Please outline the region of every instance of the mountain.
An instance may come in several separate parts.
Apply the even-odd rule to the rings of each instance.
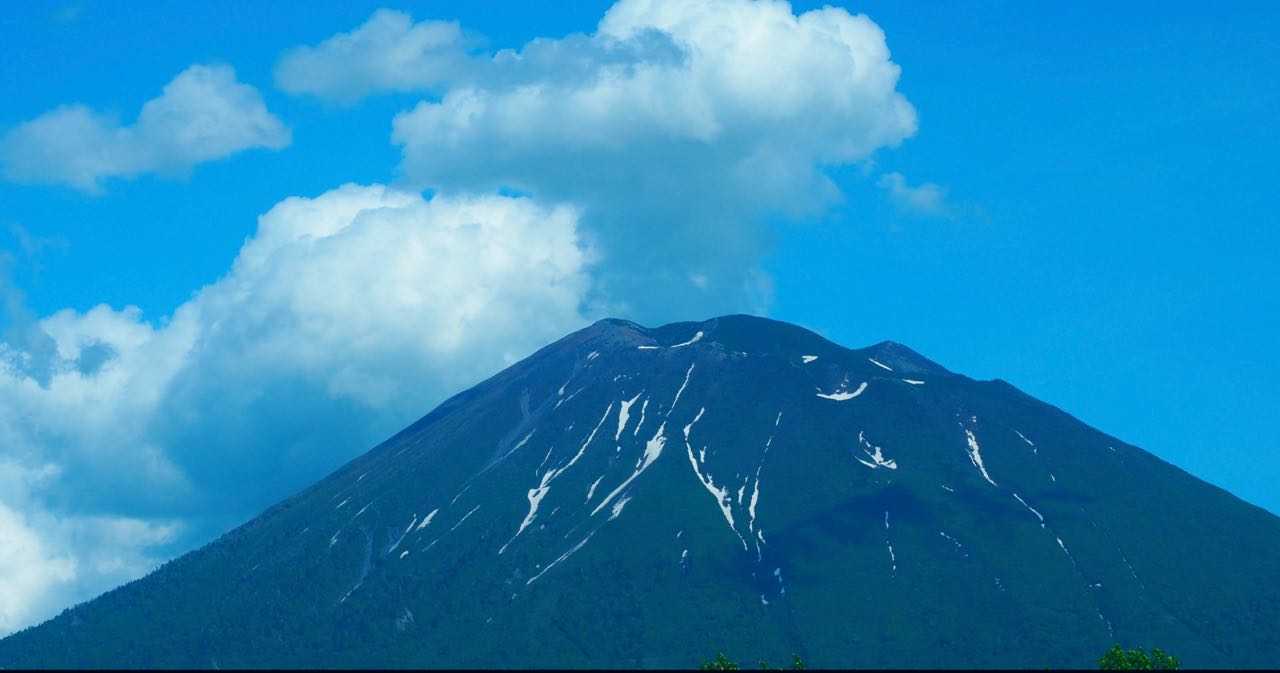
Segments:
[[[1112,643],[1163,647],[1191,666],[1280,666],[1280,519],[1003,383],[958,375],[896,343],[849,350],[793,325],[744,315],[647,329],[628,321],[606,320],[576,332],[445,403],[389,440],[253,520],[145,577],[0,642],[2,667],[353,667],[686,667],[724,651],[741,661],[785,663],[796,652],[812,667],[1091,667]]]

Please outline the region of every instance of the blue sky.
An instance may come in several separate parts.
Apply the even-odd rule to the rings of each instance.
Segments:
[[[1270,511],[1280,512],[1280,362],[1273,349],[1280,307],[1276,190],[1280,108],[1280,10],[1274,3],[1146,6],[1111,3],[861,3],[793,23],[819,4],[736,5],[679,23],[642,2],[621,3],[597,29],[612,3],[221,3],[204,7],[88,1],[59,8],[38,2],[16,7],[0,29],[0,168],[0,269],[7,373],[0,386],[0,532],[27,551],[0,567],[1,633],[41,619],[198,544],[325,473],[455,392],[592,318],[615,314],[652,325],[744,310],[802,324],[850,347],[892,338],[974,378],[1001,378]],[[860,49],[865,77],[849,79],[840,53],[806,40],[805,26],[850,28],[841,38]],[[388,32],[335,59],[325,40],[378,22]],[[746,26],[766,60],[747,64],[715,35]],[[367,54],[388,43],[417,45],[414,58],[400,64]],[[215,131],[189,111],[216,107]],[[618,79],[617,89],[592,88],[602,72]],[[203,123],[207,132],[191,141],[184,128]]]

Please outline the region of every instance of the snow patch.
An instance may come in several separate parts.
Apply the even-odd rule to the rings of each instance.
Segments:
[[[431,523],[432,520],[438,511],[438,509],[435,509],[426,516],[418,525],[415,531],[421,530]]]
[[[622,401],[620,405],[620,410],[617,429],[615,436],[615,442],[619,440],[622,433],[629,419],[629,409],[639,398],[643,392],[642,391],[629,401]]]
[[[905,378],[901,380],[908,384],[917,385],[923,385],[925,382],[921,380],[905,379]]]
[[[802,355],[801,358],[803,364],[808,364],[818,359],[818,356],[814,355]]]
[[[885,467],[896,471],[897,467],[895,460],[886,460],[883,455],[881,447],[873,445],[865,439],[864,434],[861,430],[858,438],[860,443],[864,445],[864,453],[874,462],[869,462],[859,458],[855,458],[860,463],[872,469],[877,469],[880,467]]]
[[[599,478],[592,483],[589,489],[586,500],[588,502],[590,501],[599,483],[601,482],[605,475],[602,474]]]
[[[862,394],[867,387],[867,382],[862,382],[856,390],[852,392],[839,392],[828,394],[818,393],[816,397],[838,401],[842,401],[854,398]]]
[[[608,520],[611,521],[617,518],[622,512],[624,507],[630,500],[630,496],[624,496],[615,503],[612,508],[612,512]]]
[[[873,358],[867,358],[870,362],[888,371],[892,372],[893,370],[892,368],[878,361]]]
[[[677,348],[684,347],[692,344],[697,342],[703,338],[704,334],[702,331],[698,331],[692,338],[685,342],[671,346],[672,349]]]
[[[967,442],[967,451],[972,464],[979,470],[984,478],[993,486],[997,486],[986,470],[980,451],[980,447],[973,432],[964,428]]]

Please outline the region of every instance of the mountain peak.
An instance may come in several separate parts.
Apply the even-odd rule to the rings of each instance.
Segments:
[[[870,358],[901,373],[912,374],[951,375],[949,370],[906,346],[896,342],[887,340],[861,350]]]
[[[146,577],[0,642],[0,667],[231,667],[680,668],[696,664],[717,650],[773,660],[794,652],[818,667],[1085,667],[1115,642],[1172,644],[1190,667],[1273,666],[1280,661],[1280,520],[998,381],[996,385],[959,376],[894,341],[851,350],[795,325],[753,316],[728,315],[649,328],[621,319],[605,319],[567,336],[449,400],[400,433],[254,520]]]

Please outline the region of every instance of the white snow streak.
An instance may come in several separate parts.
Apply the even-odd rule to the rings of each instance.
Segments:
[[[416,515],[414,515],[413,519],[409,525],[397,540],[387,551],[388,554],[394,551],[401,543],[408,534],[412,531],[418,520]]]
[[[755,476],[752,493],[748,507],[749,523],[748,528],[750,533],[754,533],[756,539],[757,555],[757,564],[762,558],[762,552],[759,545],[764,542],[763,530],[757,530],[755,526],[756,514],[756,508],[759,497],[760,475],[764,460],[771,446],[773,434],[771,433],[764,446]],[[775,431],[779,426],[782,413],[780,410],[775,420]]]
[[[673,410],[675,409],[679,399],[689,382],[693,370],[696,364],[691,364],[686,374],[686,376],[671,405],[667,413],[668,419]]]
[[[945,532],[940,531],[940,535],[952,543],[955,547],[957,551],[963,554],[967,557],[968,555],[963,549],[963,547],[956,539],[949,535]]]
[[[1074,558],[1070,553],[1061,538],[1057,536],[1054,537],[1057,543],[1061,549],[1067,556],[1069,560],[1079,574],[1079,567]]]
[[[967,449],[969,457],[974,466],[978,469],[986,480],[994,486],[997,486],[988,473],[984,465],[982,457],[980,453],[980,447],[973,432],[967,429],[964,429],[966,436],[968,448]]]
[[[872,358],[868,358],[870,362],[888,371],[892,371],[894,370],[890,367]]]
[[[530,510],[511,539],[501,547],[498,553],[502,554],[510,543],[515,540],[534,519],[539,505],[549,490],[552,481],[575,464],[584,454],[585,450],[594,438],[605,420],[611,412],[613,403],[611,402],[595,427],[574,456],[564,467],[557,469],[550,469],[543,475],[539,486],[529,490],[527,495],[530,505]]]
[[[664,421],[653,438],[647,441],[644,453],[638,462],[634,472],[620,485],[616,488],[592,511],[591,516],[595,515],[648,468],[661,454],[666,441],[664,435],[665,425]]]
[[[818,356],[814,355],[802,355],[802,363],[807,364],[812,362],[818,359]]]
[[[594,534],[594,531],[585,538],[574,547],[551,563],[539,573],[527,581],[526,585],[532,584],[532,582],[538,579],[553,567],[566,559],[585,545]]]
[[[622,401],[620,405],[620,411],[617,430],[615,434],[615,442],[619,440],[622,433],[629,419],[629,409],[639,398],[643,392],[642,391],[629,401]]]
[[[340,503],[335,507],[335,510],[342,508],[350,500],[350,496],[346,498]]]
[[[1027,509],[1033,513],[1039,520],[1042,528],[1046,528],[1045,519],[1041,514],[1027,503],[1015,492],[1011,495],[1016,499]]]
[[[410,553],[408,550],[403,550],[398,558],[402,559]]]
[[[886,510],[885,515],[886,544],[891,561],[891,572],[896,572],[896,558],[890,539],[890,526],[889,519],[890,513]]]
[[[568,383],[572,381],[573,376],[572,372],[570,376],[566,381],[558,390],[557,393],[558,396],[563,396],[566,386],[567,388]]]
[[[451,528],[449,532],[453,532],[455,530],[477,510],[479,509],[481,505],[477,505],[465,515]]]
[[[821,398],[838,401],[842,401],[854,398],[860,395],[867,387],[867,382],[862,382],[856,390],[852,392],[840,392],[829,394],[818,393],[817,396]]]
[[[638,436],[638,433],[643,425],[648,403],[650,399],[646,397],[642,404],[640,419],[634,431],[633,432],[633,436]]]
[[[703,474],[699,467],[699,462],[694,455],[692,447],[689,441],[689,435],[692,427],[704,414],[706,408],[702,408],[690,424],[684,427],[684,434],[688,457],[695,474],[703,485],[716,499],[717,504],[732,531],[738,536],[745,550],[749,547],[736,529],[732,512],[732,498],[727,487],[717,488],[710,473]]]
[[[549,459],[554,449],[554,444],[548,447],[548,451],[543,460],[535,471],[535,476],[539,475],[538,474],[545,465]]]
[[[916,385],[923,385],[925,382],[921,380],[905,379],[904,377],[903,381],[909,384]]]
[[[660,348],[657,346],[638,346],[637,349],[642,350],[656,350]]]
[[[599,483],[601,482],[605,475],[603,473],[596,481],[592,483],[590,487],[587,495],[586,502],[590,501]]]
[[[535,431],[532,431],[527,435],[510,450],[508,454],[512,453],[522,447],[533,435]]]
[[[698,331],[691,339],[685,342],[671,346],[672,349],[687,346],[697,342],[703,338],[704,334],[702,331]]]
[[[431,523],[432,520],[438,511],[438,509],[435,509],[426,516],[418,525],[414,532],[421,530]]]

